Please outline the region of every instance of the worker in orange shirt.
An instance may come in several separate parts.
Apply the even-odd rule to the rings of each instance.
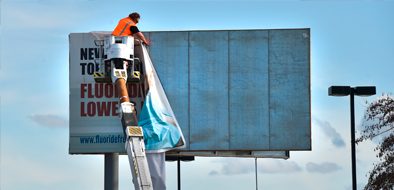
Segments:
[[[112,33],[112,35],[117,36],[132,36],[139,39],[145,44],[149,46],[150,45],[150,41],[146,39],[142,32],[141,33],[136,25],[138,24],[138,23],[140,19],[140,14],[136,12],[129,14],[129,16],[122,19],[118,22],[118,24]]]
[[[146,151],[146,157],[151,177],[153,188],[155,190],[166,190],[166,185],[165,181],[166,177],[165,166],[165,152]],[[111,34],[114,36],[132,36],[141,40],[143,44],[150,45],[150,41],[146,39],[142,32],[140,32],[136,25],[138,24],[140,17],[139,13],[134,12],[134,13],[129,14],[129,16],[120,20],[118,24]]]

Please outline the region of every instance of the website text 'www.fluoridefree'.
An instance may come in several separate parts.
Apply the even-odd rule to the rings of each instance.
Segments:
[[[122,135],[97,135],[95,136],[88,136],[80,137],[80,143],[83,144],[112,144],[121,143],[125,143],[126,140],[124,136]]]

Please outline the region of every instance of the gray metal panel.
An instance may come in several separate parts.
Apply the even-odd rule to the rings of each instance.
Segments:
[[[152,32],[150,35],[150,39],[155,44],[150,47],[151,58],[153,62],[167,96],[175,114],[186,140],[187,146],[189,146],[189,118],[188,114],[189,106],[188,93],[189,95],[188,86],[189,71],[188,64],[188,32]]]
[[[270,93],[270,149],[273,150],[277,149],[284,150],[310,149],[311,146],[310,137],[310,70],[309,66],[310,61],[309,50],[309,30],[270,30],[270,41],[269,45],[270,51],[269,59],[270,59],[269,71]]]
[[[211,157],[231,157],[258,158],[279,158],[286,159],[290,158],[290,152],[288,151],[253,151],[233,150],[227,150],[223,151],[184,151],[180,152],[174,151],[170,151],[166,152],[166,156],[192,156]]]
[[[212,31],[210,32],[190,32],[189,62],[190,66],[190,149],[195,150],[227,150],[229,147],[229,126],[228,86],[228,31]]]
[[[268,86],[268,31],[230,31],[230,38],[229,51],[230,59],[230,73],[229,77],[230,83],[230,145],[230,150],[269,149],[269,115],[268,111],[269,105],[266,103],[269,101]]]

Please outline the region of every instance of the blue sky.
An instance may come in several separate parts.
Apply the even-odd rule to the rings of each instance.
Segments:
[[[338,189],[351,189],[351,179],[349,112],[349,98],[337,98],[327,96],[327,88],[331,85],[376,85],[378,96],[384,92],[393,92],[394,48],[394,1],[351,0],[339,1],[311,0],[307,1],[285,0],[278,1],[262,0],[241,1],[175,0],[117,1],[111,2],[100,0],[1,0],[0,5],[1,23],[0,50],[0,189],[14,190],[25,189],[103,189],[103,156],[95,155],[68,155],[68,34],[76,32],[111,31],[119,19],[134,11],[141,12],[142,18],[138,28],[144,31],[238,29],[311,28],[312,102],[312,151],[291,152],[291,158],[287,160],[258,159],[259,189],[265,189]],[[183,189],[191,190],[204,189],[254,189],[254,159],[218,158],[198,158],[194,162],[184,163],[182,167],[182,179]],[[357,169],[360,186],[366,183],[366,175],[376,161],[373,150],[374,142],[367,142],[357,147]],[[120,189],[130,189],[132,185],[127,159],[124,155],[120,160]],[[361,123],[366,100],[371,101],[379,96],[367,98],[356,97],[356,125]],[[167,163],[168,189],[176,189],[176,163]]]

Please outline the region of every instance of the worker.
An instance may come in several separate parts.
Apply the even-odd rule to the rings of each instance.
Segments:
[[[165,175],[165,151],[146,151],[146,156],[153,186],[153,190],[166,190]],[[136,12],[129,14],[129,16],[120,20],[118,24],[112,33],[112,35],[117,36],[133,36],[133,37],[141,40],[143,44],[150,45],[150,41],[146,39],[142,32],[141,33],[136,25],[137,25],[140,19],[139,13]],[[144,134],[144,138],[150,138],[146,137]],[[147,140],[149,139],[144,139]]]
[[[138,23],[140,19],[140,14],[136,12],[132,12],[134,13],[129,14],[129,16],[122,19],[118,22],[118,24],[112,33],[112,35],[117,36],[132,36],[139,39],[145,44],[149,46],[150,45],[150,41],[146,39],[142,32],[141,33],[136,25],[138,24]]]

